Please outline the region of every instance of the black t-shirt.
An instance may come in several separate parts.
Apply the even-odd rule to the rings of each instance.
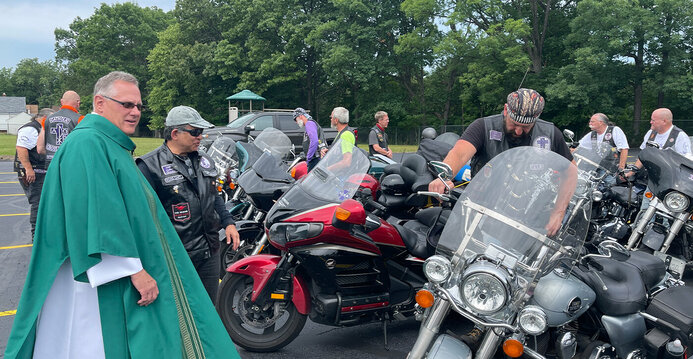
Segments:
[[[474,121],[464,132],[460,138],[460,140],[464,140],[469,142],[475,147],[477,152],[482,151],[485,143],[486,135],[484,120],[482,117]],[[559,129],[554,125],[554,140],[551,144],[551,151],[552,151],[564,157],[570,161],[572,161],[573,157],[565,141],[563,141],[563,135]],[[531,137],[527,136],[522,141],[515,143],[508,141],[510,148],[521,146],[531,146]]]

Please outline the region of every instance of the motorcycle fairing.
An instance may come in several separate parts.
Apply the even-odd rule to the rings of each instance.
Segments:
[[[667,192],[673,189],[684,194],[690,198],[693,198],[693,161],[685,156],[678,153],[670,148],[662,150],[653,148],[645,148],[639,154],[638,158],[642,163],[648,174],[648,187],[658,198],[663,199]]]
[[[253,289],[252,300],[256,301],[258,297],[263,291],[268,282],[274,273],[281,258],[280,256],[264,254],[259,254],[252,256],[243,258],[233,264],[227,268],[227,272],[247,275],[253,278]],[[300,276],[293,276],[292,287],[292,301],[299,313],[306,315],[310,312],[310,296],[307,284]]]

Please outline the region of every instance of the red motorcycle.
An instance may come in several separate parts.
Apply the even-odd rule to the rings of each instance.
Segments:
[[[280,198],[267,215],[266,225],[270,244],[282,251],[280,255],[255,255],[240,260],[229,267],[220,286],[217,302],[217,309],[233,341],[247,350],[263,352],[274,351],[287,345],[300,333],[308,316],[317,323],[335,326],[351,326],[371,322],[405,318],[415,314],[415,295],[425,282],[422,263],[435,249],[426,241],[432,231],[442,231],[446,212],[439,207],[420,211],[416,219],[401,223],[389,223],[376,215],[386,209],[373,200],[379,183],[367,173],[370,165],[369,157],[356,147],[344,145],[339,140],[311,172]]]

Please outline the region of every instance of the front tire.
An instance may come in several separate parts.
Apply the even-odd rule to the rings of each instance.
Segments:
[[[269,301],[264,307],[260,308],[250,301],[253,290],[253,279],[248,276],[235,273],[227,273],[221,282],[216,303],[217,310],[232,340],[238,345],[249,351],[260,352],[271,352],[286,346],[296,338],[305,324],[307,316],[299,313],[292,301]]]

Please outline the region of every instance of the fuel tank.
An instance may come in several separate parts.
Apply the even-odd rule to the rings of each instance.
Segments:
[[[535,289],[534,295],[529,303],[541,307],[545,312],[547,316],[549,326],[555,327],[563,325],[575,319],[584,313],[596,301],[596,294],[590,287],[571,274],[567,271],[560,268],[553,271],[540,279]]]

